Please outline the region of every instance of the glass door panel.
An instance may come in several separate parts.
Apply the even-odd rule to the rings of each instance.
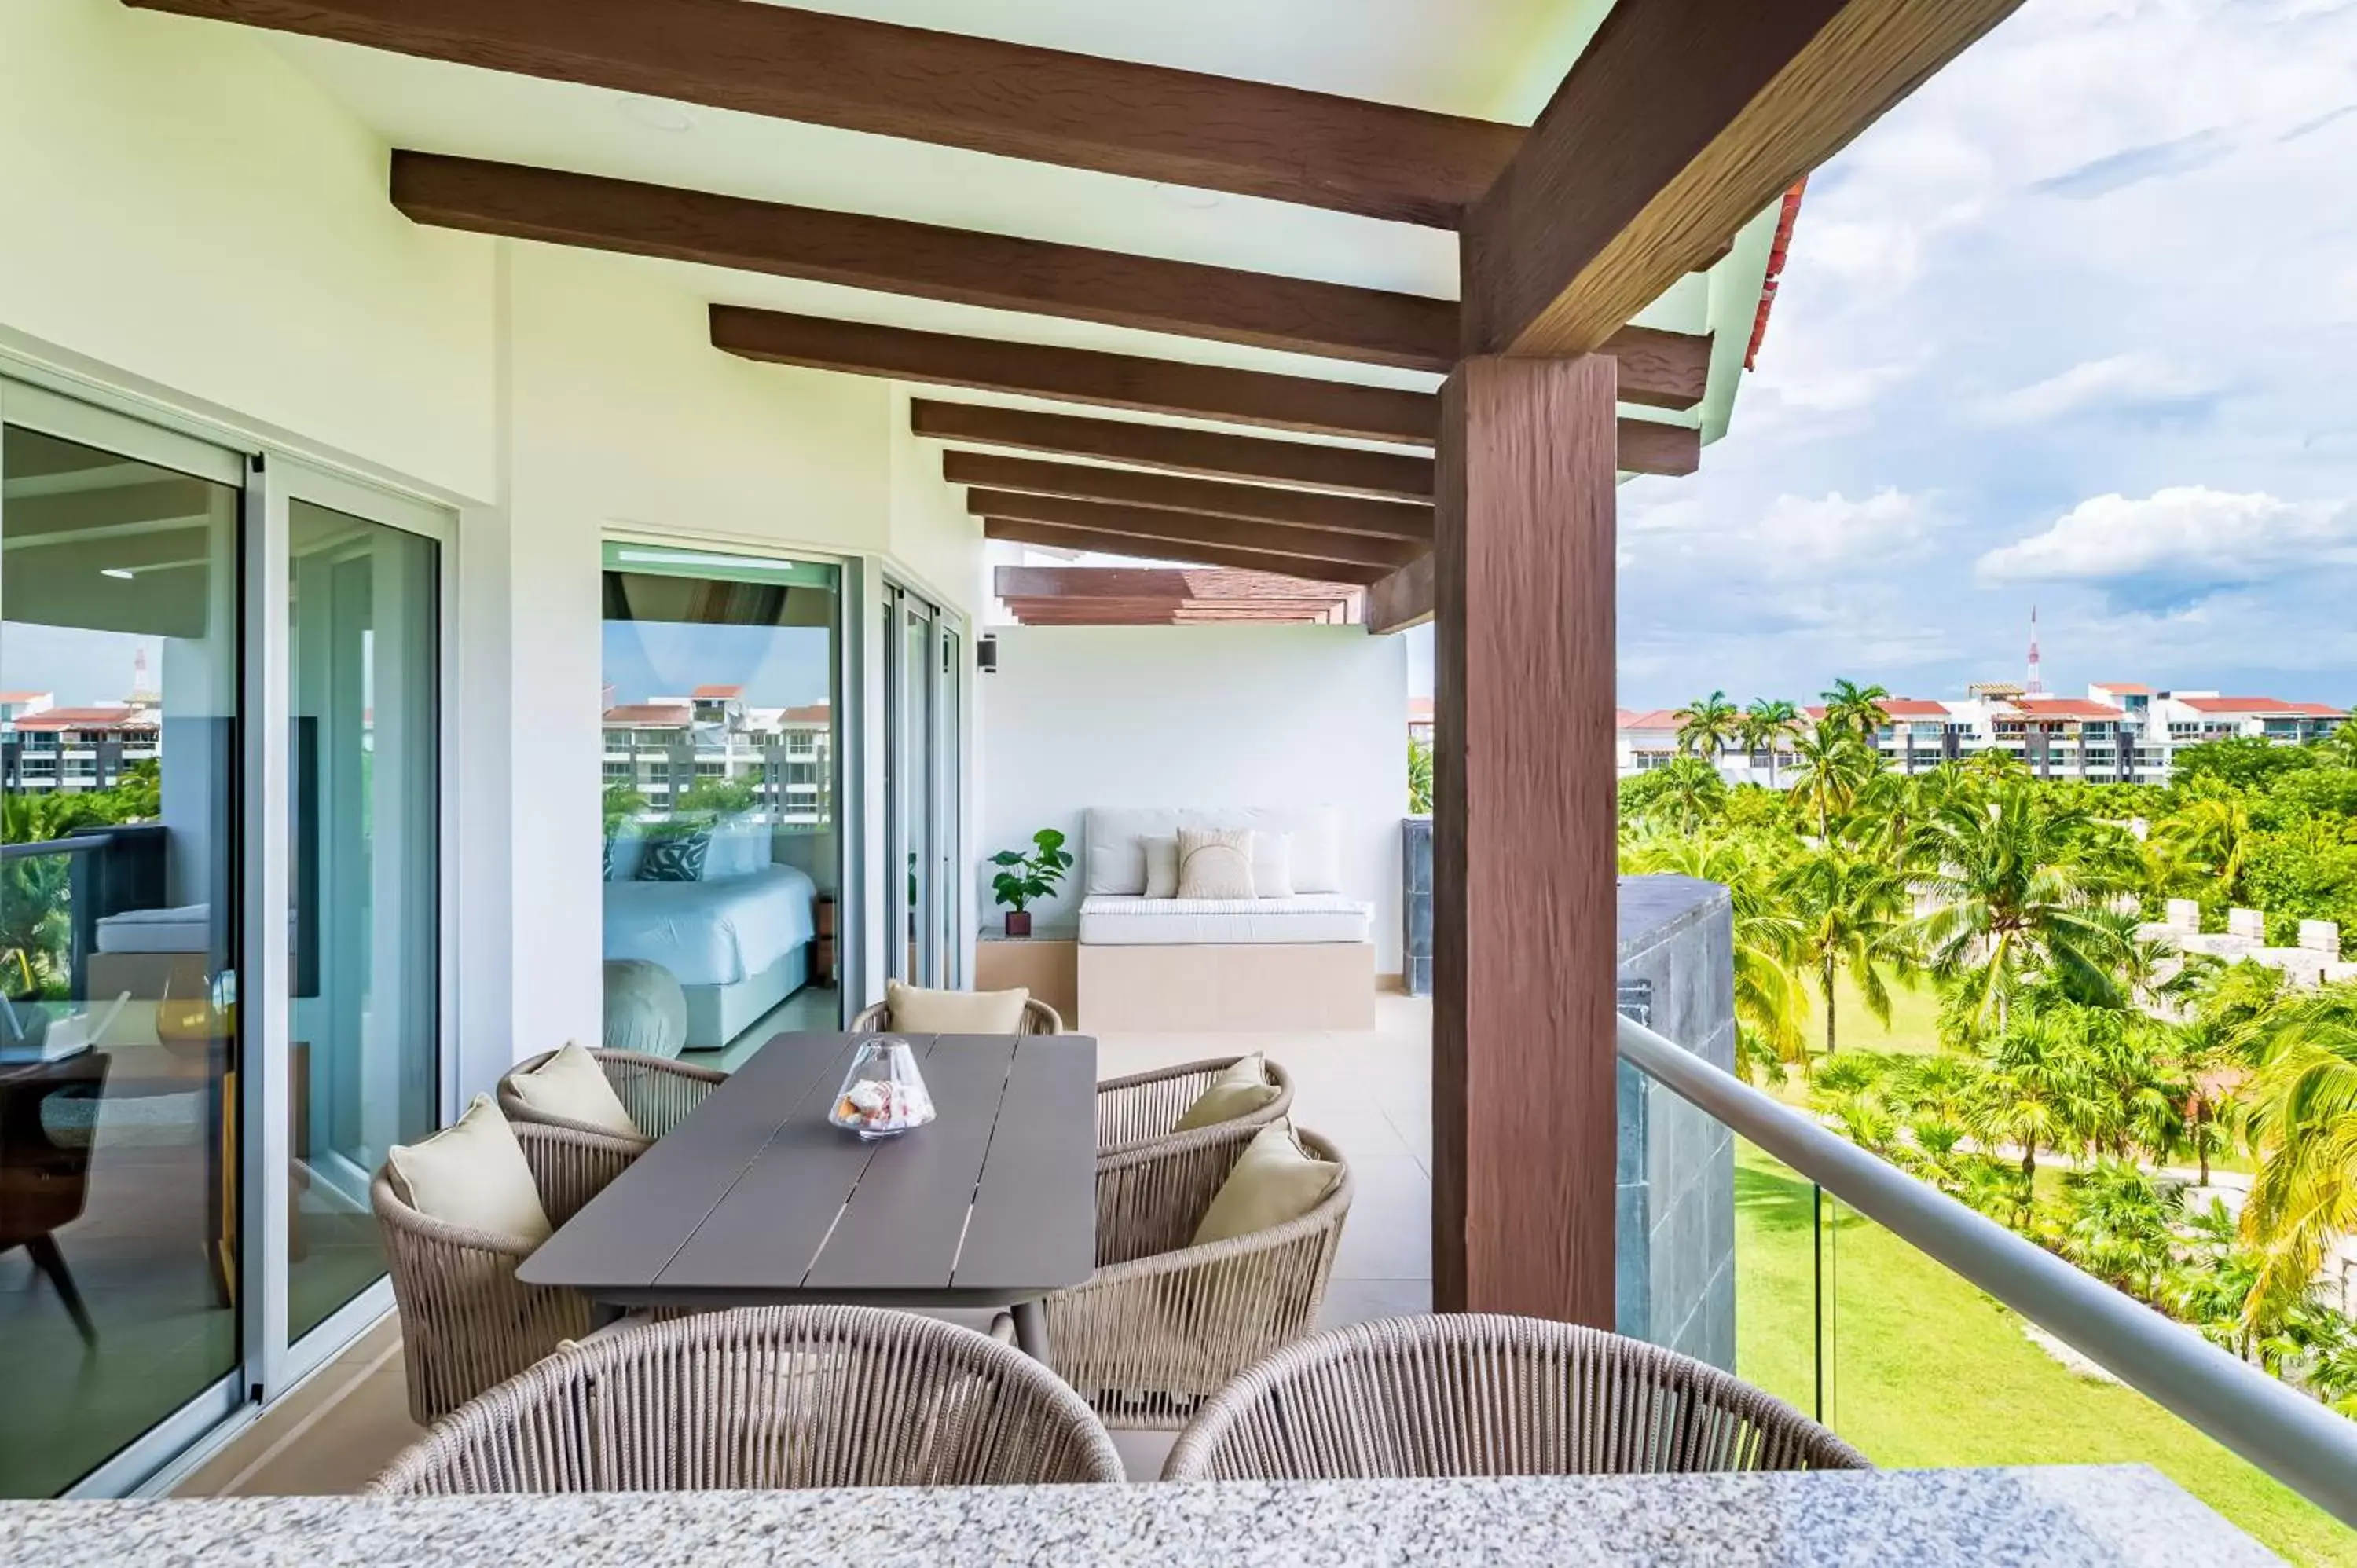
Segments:
[[[901,866],[907,877],[909,972],[920,985],[941,986],[935,913],[939,882],[934,865],[934,814],[932,804],[935,767],[931,633],[934,625],[928,607],[904,594],[900,600],[899,742],[902,755],[897,806],[903,824]]]
[[[940,657],[931,664],[938,676],[933,732],[937,779],[934,841],[935,894],[934,919],[939,969],[943,984],[961,987],[965,982],[961,964],[960,914],[963,872],[957,862],[961,800],[960,760],[960,677],[962,670],[962,642],[958,633],[944,622],[939,623]]]
[[[440,993],[437,652],[439,544],[433,539],[295,498],[289,504],[289,954],[287,1336],[298,1338],[383,1275],[385,1265],[369,1199],[369,1182],[392,1144],[417,1140],[436,1127]]]
[[[0,392],[0,1495],[43,1498],[71,1487],[240,1369],[241,1338],[238,965],[242,467],[235,456],[74,406],[74,417],[22,414],[38,395]],[[185,467],[131,455],[167,447],[189,450]]]

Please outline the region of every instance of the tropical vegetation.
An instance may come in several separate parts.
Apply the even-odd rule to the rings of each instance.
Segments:
[[[1886,692],[1840,682],[1808,722],[1782,702],[1738,706],[1717,691],[1678,710],[1680,757],[1622,785],[1623,869],[1681,872],[1727,885],[1734,901],[1739,1063],[1856,1142],[2347,1414],[2357,1416],[2357,1331],[2322,1269],[2357,1226],[2357,982],[2292,986],[2279,970],[2181,952],[2147,929],[2167,899],[2192,899],[2214,929],[2228,906],[2265,908],[2271,940],[2288,943],[2301,920],[2331,919],[2357,940],[2357,732],[2300,748],[2238,739],[2183,749],[2167,788],[2044,780],[2005,754],[1895,773],[1877,749]],[[1727,784],[1713,760],[1731,746],[1794,758],[1784,789]],[[1934,1020],[1915,1049],[1879,1048],[1901,1001]]]

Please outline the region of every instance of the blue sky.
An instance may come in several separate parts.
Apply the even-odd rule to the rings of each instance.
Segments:
[[[1831,162],[1812,180],[1758,372],[1746,378],[1728,437],[1706,450],[1699,476],[1634,480],[1621,489],[1620,695],[1626,706],[1672,705],[1709,692],[1810,699],[1837,675],[1879,682],[1900,694],[1956,695],[1968,679],[2019,679],[2030,604],[2038,605],[2048,685],[2073,692],[2093,679],[2357,701],[2357,0],[2030,0],[2020,12]]]

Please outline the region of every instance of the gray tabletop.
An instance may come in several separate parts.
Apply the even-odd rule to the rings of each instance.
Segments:
[[[2078,1468],[1540,1477],[1520,1479],[949,1488],[917,1491],[516,1495],[410,1499],[301,1498],[101,1503],[0,1503],[0,1560],[14,1568],[127,1568],[216,1562],[267,1568],[384,1568],[485,1562],[539,1568],[733,1568],[737,1564],[953,1568],[1025,1563],[1091,1568],[1461,1564],[1490,1568],[2125,1568],[2144,1563],[2256,1568],[2277,1560],[2155,1472],[2138,1466]]]
[[[899,1036],[912,1046],[939,1115],[933,1123],[899,1137],[866,1144],[824,1120],[858,1044],[875,1036],[785,1034],[764,1047],[523,1263],[518,1275],[526,1284],[569,1287],[617,1306],[856,1302],[888,1305],[1006,1305],[1085,1281],[1094,1269],[1095,1041],[1084,1036]]]

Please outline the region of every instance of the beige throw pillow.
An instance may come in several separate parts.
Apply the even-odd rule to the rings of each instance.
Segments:
[[[1242,1058],[1220,1076],[1176,1122],[1174,1132],[1185,1132],[1228,1122],[1259,1110],[1278,1097],[1279,1088],[1268,1080],[1264,1056],[1255,1054]]]
[[[1178,833],[1178,897],[1184,899],[1252,899],[1254,896],[1253,874],[1253,832],[1244,829],[1207,831],[1183,828]]]
[[[1145,897],[1152,899],[1170,899],[1178,897],[1178,841],[1175,836],[1158,836],[1143,839],[1146,871]]]
[[[1294,834],[1254,832],[1252,852],[1254,891],[1257,898],[1291,897],[1295,892],[1290,866]]]
[[[888,1028],[899,1033],[967,1035],[1012,1035],[1019,1032],[1028,994],[1027,988],[996,992],[962,992],[918,988],[892,980],[888,982]]]
[[[490,1096],[478,1095],[457,1122],[413,1145],[393,1145],[388,1152],[389,1178],[396,1195],[423,1215],[453,1225],[538,1243],[553,1232],[526,1158],[506,1120]]]
[[[626,1107],[612,1088],[596,1059],[577,1044],[568,1043],[537,1068],[511,1075],[506,1086],[525,1107],[544,1116],[634,1139],[643,1136]]]
[[[1288,1121],[1280,1119],[1255,1135],[1211,1203],[1190,1243],[1200,1246],[1267,1230],[1307,1216],[1331,1194],[1343,1176],[1340,1163],[1317,1159],[1302,1148]]]

